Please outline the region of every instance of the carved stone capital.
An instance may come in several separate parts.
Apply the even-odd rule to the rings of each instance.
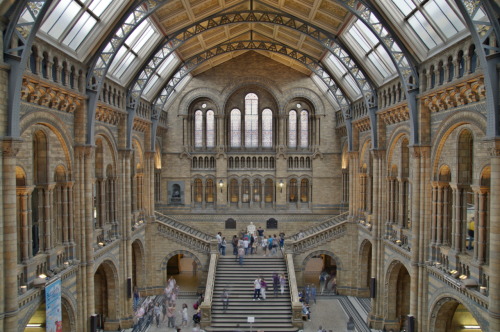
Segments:
[[[19,152],[19,147],[22,140],[18,139],[10,138],[5,138],[2,142],[2,155],[7,158],[14,158],[16,157],[18,152]]]

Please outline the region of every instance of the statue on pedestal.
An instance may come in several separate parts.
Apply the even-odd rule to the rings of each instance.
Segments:
[[[255,236],[256,232],[256,228],[254,224],[253,223],[252,221],[247,227],[247,234],[251,234],[251,235]]]

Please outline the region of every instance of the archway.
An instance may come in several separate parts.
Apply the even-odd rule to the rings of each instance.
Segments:
[[[201,261],[191,252],[183,250],[179,250],[171,253],[164,258],[162,265],[162,269],[164,272],[164,287],[168,279],[172,276],[176,279],[176,282],[182,292],[194,292],[199,291],[200,282],[202,275],[203,267]]]
[[[406,325],[406,320],[410,310],[410,290],[411,278],[405,266],[400,261],[393,261],[389,267],[386,280],[388,281],[387,286],[387,290],[385,293],[388,313],[385,321],[391,323],[386,324],[386,328],[392,328],[396,330],[403,330]]]
[[[303,285],[317,288],[319,294],[325,293],[336,294],[337,292],[337,273],[339,269],[338,266],[338,258],[333,253],[326,251],[318,251],[312,253],[304,259],[303,268]]]
[[[106,329],[106,321],[114,321],[118,318],[116,313],[118,308],[117,304],[118,290],[118,284],[117,275],[114,267],[111,262],[106,261],[101,264],[96,271],[94,277],[94,291],[95,313],[99,315],[98,323],[98,327]]]
[[[371,266],[372,258],[372,244],[367,239],[361,244],[360,251],[360,268],[359,266],[360,275],[358,280],[359,282],[359,296],[363,297],[367,297],[370,295],[370,291],[369,287],[372,274],[372,264]]]
[[[145,275],[144,274],[146,270],[144,263],[144,259],[143,248],[142,244],[139,240],[135,240],[132,244],[132,284],[133,288],[137,287],[140,288],[144,286]]]
[[[430,330],[434,332],[461,332],[465,330],[470,331],[482,331],[481,326],[471,312],[462,304],[453,298],[445,297],[440,300],[435,306],[434,312],[437,314],[432,318]]]
[[[20,323],[24,328],[24,332],[39,332],[46,331],[46,305],[44,297],[42,295],[41,301],[36,308],[34,308],[28,313],[27,317],[23,318]],[[73,307],[68,299],[63,296],[61,298],[61,306],[62,328],[62,332],[76,332],[76,323],[75,312]]]

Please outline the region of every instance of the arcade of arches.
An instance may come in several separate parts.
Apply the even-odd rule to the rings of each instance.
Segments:
[[[420,0],[203,1],[167,0],[1,0],[0,7],[3,52],[0,61],[0,140],[2,144],[0,190],[0,331],[40,331],[46,325],[44,288],[57,279],[61,282],[62,331],[89,331],[91,316],[98,313],[103,330],[116,330],[133,325],[132,288],[144,295],[160,294],[168,277],[175,275],[183,287],[202,290],[208,274],[215,235],[219,230],[228,240],[252,223],[265,230],[265,235],[286,233],[285,249],[292,254],[298,287],[320,286],[319,274],[326,273],[324,292],[372,298],[368,324],[375,329],[397,330],[410,323],[417,332],[461,332],[467,325],[483,331],[500,331],[500,203],[499,1]],[[319,225],[333,220],[337,223],[327,229]]]

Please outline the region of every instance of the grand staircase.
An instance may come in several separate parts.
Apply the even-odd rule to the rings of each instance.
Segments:
[[[291,324],[292,314],[290,294],[288,284],[286,285],[284,295],[273,295],[272,272],[283,273],[287,276],[285,262],[282,257],[265,257],[258,255],[246,255],[243,266],[239,265],[234,256],[220,256],[218,261],[215,280],[212,305],[212,324],[206,331],[236,331],[238,323],[241,331],[254,331],[263,330],[267,332],[274,331],[290,332],[298,330]],[[268,285],[266,300],[253,301],[253,282],[257,276],[263,277]],[[221,295],[224,289],[229,290],[229,309],[224,313],[222,304]],[[254,317],[255,323],[248,323],[248,317]]]

